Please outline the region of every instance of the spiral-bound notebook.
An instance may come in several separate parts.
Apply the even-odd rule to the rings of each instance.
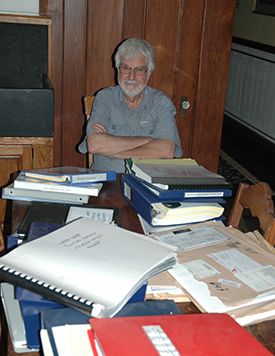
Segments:
[[[153,276],[174,266],[176,262],[175,248],[144,236],[112,225],[86,218],[80,218],[40,238],[21,245],[0,258],[0,278],[14,284],[30,290],[56,302],[76,309],[96,317],[110,317],[117,313],[144,283]]]

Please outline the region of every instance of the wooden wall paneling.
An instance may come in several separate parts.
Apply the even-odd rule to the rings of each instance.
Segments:
[[[145,29],[145,38],[153,47],[155,51],[156,63],[156,68],[150,79],[148,84],[153,87],[164,92],[166,94],[173,100],[174,86],[177,66],[178,38],[178,16],[181,6],[181,0],[167,0],[160,2],[157,0],[148,0],[147,9],[147,13]]]
[[[24,162],[25,169],[38,168],[45,168],[53,166],[53,138],[33,137],[0,137],[0,147],[6,147],[7,154],[10,154],[11,152],[15,152],[15,148],[19,154],[23,154],[23,150],[26,146],[31,148],[30,154],[26,155],[24,153],[24,157],[28,157],[27,161]],[[4,148],[1,148],[2,152],[4,152]]]
[[[6,186],[8,182],[11,182],[10,177],[13,172],[15,172],[22,167],[22,155],[18,155],[4,156],[0,153],[0,165],[1,177],[0,186],[2,187]],[[0,225],[2,230],[8,229],[8,226],[5,226],[4,221],[5,223],[7,200],[5,199],[0,199]],[[1,149],[0,147],[0,151],[1,153]]]
[[[5,170],[1,169],[0,182],[0,186],[2,186],[8,183],[10,179],[10,174],[14,173],[23,169],[31,169],[32,167],[32,146],[30,145],[21,146],[17,145],[0,145],[0,156],[3,163],[6,158],[8,163],[7,164],[5,163],[6,168]],[[18,159],[19,156],[20,158],[20,164],[16,165],[14,170],[13,171],[9,165],[9,160]],[[14,164],[12,164],[13,168]]]
[[[34,144],[33,147],[33,169],[37,169],[42,167],[45,168],[49,168],[53,166],[53,145],[52,141],[49,140],[49,141],[45,143],[45,145]]]
[[[81,166],[82,162],[82,156],[77,152],[76,147],[80,139],[82,132],[83,120],[83,110],[81,100],[84,94],[85,63],[86,41],[86,0],[68,0],[64,2],[64,43],[63,82],[63,112],[62,135],[62,166],[68,165]]]
[[[53,166],[60,166],[62,158],[61,156],[62,148],[62,102],[63,80],[63,0],[40,0],[39,4],[40,8],[40,14],[52,17],[51,36],[51,60],[50,77],[54,90],[54,129],[53,152]]]
[[[129,0],[125,2],[124,17],[124,29],[122,39],[131,38],[131,37],[144,38],[145,32],[146,10],[147,0]]]
[[[116,78],[114,68],[112,68],[112,57],[116,47],[122,39],[124,11],[124,0],[94,0],[88,2],[87,25],[87,39],[86,66],[85,89],[85,95],[94,95],[99,90],[105,87],[111,86],[115,84]]]
[[[92,1],[88,0],[87,4],[86,27],[86,48],[85,59],[84,90],[83,96],[86,95],[93,95],[99,90],[105,87],[114,85],[116,81],[116,73],[113,67],[112,57],[115,48],[121,40],[123,29],[124,5],[124,0],[108,1],[109,0],[101,1],[96,0]],[[85,135],[86,121],[84,110],[83,109],[82,121],[81,125],[83,134],[82,137]],[[87,155],[82,155],[82,166],[88,166]]]
[[[27,145],[22,147],[22,154],[21,152],[22,160],[22,166],[21,170],[33,169],[33,148],[31,145]],[[39,166],[39,168],[43,167],[43,165],[41,166]]]
[[[23,169],[32,169],[32,149],[31,145],[27,146],[11,145],[0,145],[0,187],[3,187],[12,182],[14,177],[13,176],[14,173],[22,170]],[[0,199],[0,225],[2,229],[4,224],[6,212],[7,199]],[[8,228],[8,226],[4,228]]]
[[[219,154],[223,119],[225,97],[230,55],[233,23],[235,6],[235,0],[228,0],[222,1],[216,0],[206,1],[205,14],[200,61],[200,66],[197,87],[196,110],[193,130],[192,147],[191,156],[208,169],[212,171],[216,172],[218,167]]]
[[[177,110],[176,121],[181,140],[183,152],[183,157],[191,157],[193,123],[194,117],[194,110],[196,103],[196,87],[199,64],[200,50],[200,46],[202,34],[204,7],[205,0],[197,0],[195,7],[192,0],[186,0],[183,4],[181,16],[180,20],[181,24],[179,36],[179,47],[177,75],[173,98]],[[181,97],[186,97],[190,104],[190,106],[185,113],[185,117],[180,117],[180,113]]]

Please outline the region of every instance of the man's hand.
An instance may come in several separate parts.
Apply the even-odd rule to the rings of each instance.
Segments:
[[[108,133],[107,129],[104,124],[103,124],[99,122],[97,123],[92,123],[92,125],[91,126],[94,131],[98,133]]]

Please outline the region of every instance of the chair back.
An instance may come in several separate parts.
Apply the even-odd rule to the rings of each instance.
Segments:
[[[83,100],[84,104],[84,108],[86,117],[88,119],[91,113],[92,109],[93,102],[95,97],[93,96],[84,96]]]
[[[274,204],[272,198],[272,192],[270,187],[268,183],[260,182],[255,185],[250,186],[246,184],[240,183],[233,205],[228,221],[228,225],[238,228],[243,212],[244,208],[248,208],[250,211],[252,216],[258,218],[259,222],[261,228],[264,233],[264,237],[273,247],[275,242],[275,225]]]
[[[84,96],[83,99],[84,106],[84,110],[86,118],[87,122],[89,118],[92,111],[93,102],[95,97],[93,96]],[[89,153],[88,154],[88,167],[90,168],[93,162],[93,155]]]
[[[3,233],[0,225],[0,252],[2,252],[6,249],[5,248]]]

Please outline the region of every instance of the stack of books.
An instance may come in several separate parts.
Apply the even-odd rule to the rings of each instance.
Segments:
[[[99,172],[94,170],[80,167],[65,166],[59,167],[22,171],[20,173],[13,183],[4,188],[2,192],[2,198],[6,199],[50,202],[59,202],[72,204],[83,204],[88,202],[90,196],[98,196],[104,181],[111,181],[116,179],[116,172],[114,171]]]
[[[212,172],[197,164],[196,160],[190,159],[133,159],[127,161],[128,174],[122,176],[122,192],[123,196],[138,213],[145,233],[154,232],[151,228],[166,227],[201,222],[214,219],[223,219],[223,215],[224,208],[221,204],[227,203],[224,199],[232,195],[231,185],[220,175]]]

